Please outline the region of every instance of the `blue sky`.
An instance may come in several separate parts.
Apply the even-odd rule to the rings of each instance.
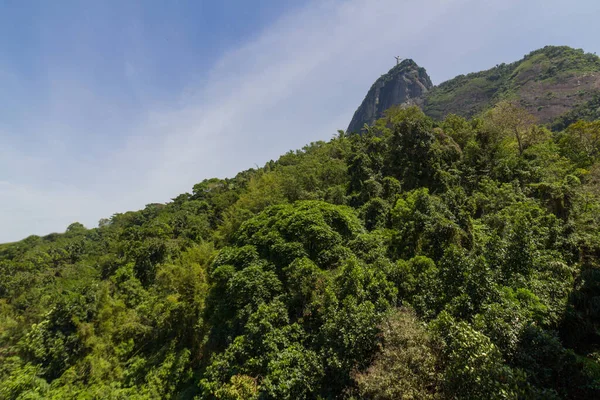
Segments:
[[[409,0],[119,1],[48,1],[0,0],[0,242],[17,240],[29,235],[63,231],[74,220],[93,228],[99,219],[115,213],[138,209],[151,202],[166,202],[205,178],[233,176],[236,172],[258,165],[312,141],[329,139],[338,129],[344,129],[374,80],[394,65],[393,55],[411,58],[427,69],[435,84],[459,74],[486,69],[498,63],[517,60],[525,54],[546,44],[568,45],[600,54],[600,2],[593,0],[567,1],[543,0]]]

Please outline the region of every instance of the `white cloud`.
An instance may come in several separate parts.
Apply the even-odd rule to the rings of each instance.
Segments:
[[[172,195],[187,190],[200,179],[213,176],[230,176],[243,169],[262,164],[288,150],[298,148],[311,141],[330,138],[337,129],[344,129],[373,79],[393,65],[392,55],[399,51],[409,54],[418,46],[409,38],[421,35],[444,16],[448,7],[465,2],[460,0],[448,1],[407,2],[400,7],[396,1],[361,1],[318,2],[297,14],[284,17],[254,41],[225,55],[209,74],[208,84],[197,91],[188,90],[179,107],[169,110],[158,110],[151,113],[143,130],[160,141],[143,156],[152,158],[144,186],[150,197],[163,199],[166,193]],[[127,158],[145,141],[137,136],[124,153]]]
[[[299,11],[283,17],[250,42],[225,54],[202,79],[202,84],[191,82],[173,105],[147,108],[115,121],[114,128],[120,127],[124,137],[118,144],[87,162],[84,154],[69,162],[68,153],[60,152],[58,158],[50,154],[28,162],[20,155],[8,157],[26,171],[18,184],[10,162],[0,162],[0,180],[7,181],[0,186],[0,242],[19,239],[33,233],[40,234],[63,230],[76,219],[90,227],[115,212],[138,209],[151,202],[163,202],[185,191],[204,178],[231,176],[240,171],[276,158],[287,150],[299,148],[311,141],[328,139],[339,129],[345,129],[354,111],[375,79],[394,65],[394,55],[413,59],[436,75],[468,72],[486,61],[478,56],[507,33],[501,26],[509,17],[530,18],[519,13],[517,0],[481,2],[474,0],[356,0],[316,1]],[[81,126],[96,101],[106,105],[111,100],[99,98],[80,81],[66,92],[68,101],[52,99],[57,115],[50,116],[58,126],[69,126],[69,115],[77,109],[76,123]],[[129,61],[124,65],[125,75],[134,76],[144,66]],[[48,175],[32,166],[62,171],[51,184],[47,184]],[[543,7],[536,17],[540,29],[556,29],[543,26]],[[523,40],[522,46],[539,45],[536,40]],[[152,98],[144,104],[164,104]],[[512,59],[518,59],[523,53],[519,49]]]

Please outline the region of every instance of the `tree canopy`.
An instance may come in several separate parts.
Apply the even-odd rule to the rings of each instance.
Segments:
[[[75,222],[63,232],[0,245],[0,398],[7,399],[194,399],[588,399],[600,397],[600,135],[599,121],[578,121],[555,133],[538,124],[515,104],[505,102],[469,121],[454,114],[435,122],[416,107],[394,108],[361,135],[338,134],[328,142],[317,142],[231,178],[205,180],[166,204],[150,204],[140,211],[115,214],[91,230]]]

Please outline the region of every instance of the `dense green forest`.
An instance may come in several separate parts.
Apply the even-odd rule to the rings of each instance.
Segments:
[[[600,399],[600,121],[579,121],[550,131],[513,103],[502,102],[470,121],[453,114],[434,122],[417,108],[395,108],[361,135],[347,135],[340,130],[329,142],[317,142],[229,179],[207,179],[167,204],[151,204],[141,211],[113,215],[91,230],[73,222],[62,235],[32,236],[15,243],[0,245],[0,398],[5,399],[473,399]]]

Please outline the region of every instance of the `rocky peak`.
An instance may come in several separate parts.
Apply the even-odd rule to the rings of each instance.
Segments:
[[[383,116],[384,111],[395,105],[405,105],[418,104],[421,100],[423,95],[433,87],[431,80],[424,68],[419,67],[412,59],[406,59],[392,68],[388,73],[382,76],[373,84],[362,103],[355,113],[347,130],[349,132],[360,132],[365,123],[370,125],[376,120]]]

